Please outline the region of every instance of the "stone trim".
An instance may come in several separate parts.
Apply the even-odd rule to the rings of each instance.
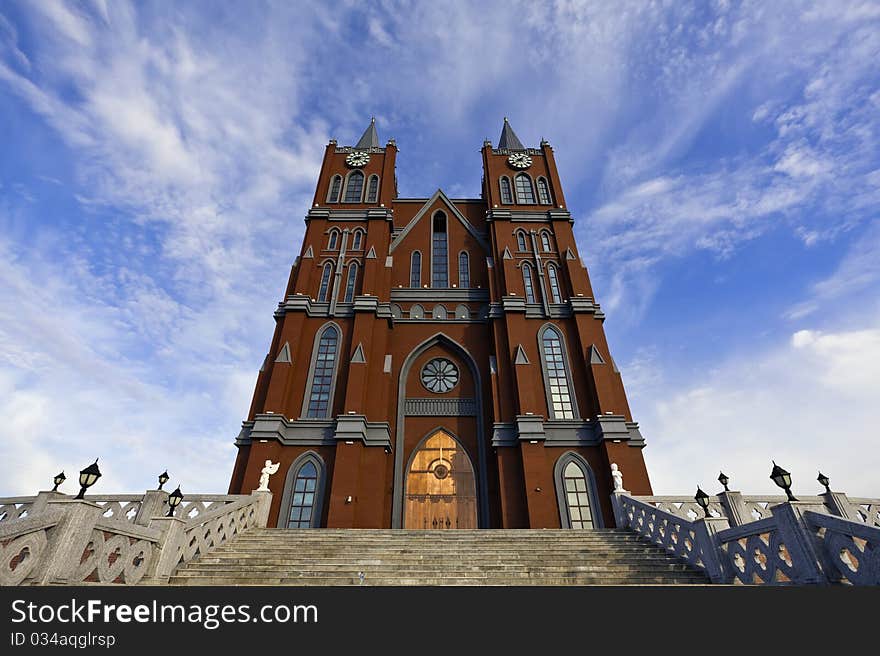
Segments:
[[[390,302],[450,302],[455,303],[468,302],[488,302],[490,297],[488,289],[476,288],[445,288],[441,289],[435,288],[398,288],[390,290]]]
[[[407,398],[404,405],[404,415],[409,416],[475,416],[477,412],[475,399],[471,398]]]
[[[642,448],[646,443],[640,432],[638,422],[627,422],[622,415],[602,415],[591,421],[573,420],[546,420],[542,417],[534,415],[518,415],[515,422],[497,422],[492,425],[492,447],[514,447],[521,441],[541,440],[546,447],[598,446],[605,440],[626,442],[628,446]]]
[[[334,419],[303,419],[289,420],[281,414],[265,413],[256,415],[254,421],[245,421],[235,442],[237,446],[248,445],[259,440],[275,440],[285,446],[319,446],[333,445],[339,440],[360,440],[367,446],[391,447],[390,426],[387,422],[368,422],[363,415],[341,415]]]

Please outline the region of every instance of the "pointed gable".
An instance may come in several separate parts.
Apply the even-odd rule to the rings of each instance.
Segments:
[[[459,222],[487,253],[489,250],[489,245],[484,238],[474,227],[440,188],[427,201],[397,236],[393,239],[389,248],[389,253],[393,253],[395,249],[407,236],[419,222],[422,218],[431,214],[432,207],[439,201],[445,205],[451,215],[455,217]]]

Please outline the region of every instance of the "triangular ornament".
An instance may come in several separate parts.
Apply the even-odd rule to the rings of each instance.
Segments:
[[[275,360],[276,363],[292,363],[291,353],[290,350],[289,343],[286,341],[278,353],[278,354]]]
[[[363,347],[361,342],[359,343],[354,352],[351,358],[351,363],[365,363],[365,356]]]
[[[590,364],[602,365],[605,364],[605,361],[601,355],[597,347],[593,344],[590,348],[589,359]]]
[[[311,245],[309,245],[303,256],[304,260],[306,258],[313,258],[313,250]]]
[[[525,352],[521,345],[517,345],[514,361],[515,365],[525,365],[530,364]]]
[[[571,248],[570,247],[566,249],[566,260],[575,260],[576,258]]]
[[[505,247],[505,250],[504,250],[502,259],[507,260],[513,259],[510,251],[509,248]]]
[[[376,259],[377,257],[375,250],[375,249],[372,245],[366,256],[366,259]]]

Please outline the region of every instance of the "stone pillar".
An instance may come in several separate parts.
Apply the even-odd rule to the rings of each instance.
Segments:
[[[729,583],[728,568],[724,554],[721,549],[721,543],[717,536],[717,533],[730,527],[728,519],[723,517],[704,517],[694,521],[696,543],[700,548],[705,571],[712,583]]]
[[[616,528],[620,529],[626,527],[628,522],[625,508],[623,502],[623,497],[631,496],[628,490],[616,490],[612,492],[611,499]]]
[[[163,490],[148,490],[143,497],[140,508],[134,521],[136,525],[149,526],[151,521],[154,517],[160,517],[164,515],[166,511],[165,507],[169,493]]]
[[[91,539],[92,532],[104,509],[91,501],[64,498],[50,500],[47,507],[51,510],[60,510],[64,516],[52,530],[50,540],[43,560],[45,566],[37,581],[40,584],[55,584],[80,583],[70,580],[80,564],[83,552]]]
[[[256,501],[257,508],[256,509],[255,526],[261,528],[266,528],[268,521],[269,513],[273,497],[271,491],[259,490],[253,490],[252,495]]]
[[[148,572],[148,577],[158,583],[166,583],[179,563],[179,552],[184,543],[186,521],[175,517],[167,517],[162,516],[152,518],[149,524],[150,528],[157,528],[163,533],[157,545],[159,554],[158,558],[154,564],[152,572]]]
[[[725,510],[730,526],[739,526],[752,520],[743,502],[741,493],[737,491],[725,491],[717,494]]]
[[[815,505],[809,502],[789,501],[770,507],[772,514],[777,523],[777,528],[781,540],[785,545],[793,561],[793,566],[795,577],[792,583],[801,584],[826,584],[827,580],[824,572],[827,568],[824,563],[824,558],[812,534],[812,530],[802,514],[807,510],[816,511]]]
[[[28,516],[35,516],[46,509],[49,502],[58,499],[68,499],[67,495],[59,492],[47,491],[39,491],[28,512]]]
[[[819,495],[825,499],[825,504],[832,513],[838,516],[851,521],[859,521],[852,513],[852,505],[849,501],[845,493],[831,491]]]

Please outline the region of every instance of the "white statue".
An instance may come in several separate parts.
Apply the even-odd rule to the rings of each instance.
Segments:
[[[611,467],[611,473],[613,480],[613,488],[615,492],[624,491],[623,484],[623,477],[622,472],[620,472],[617,464],[612,462]]]
[[[269,477],[277,472],[280,466],[280,462],[275,463],[273,464],[271,460],[266,460],[264,468],[261,471],[261,475],[259,481],[259,486],[256,491],[269,491],[268,483],[269,481]]]

